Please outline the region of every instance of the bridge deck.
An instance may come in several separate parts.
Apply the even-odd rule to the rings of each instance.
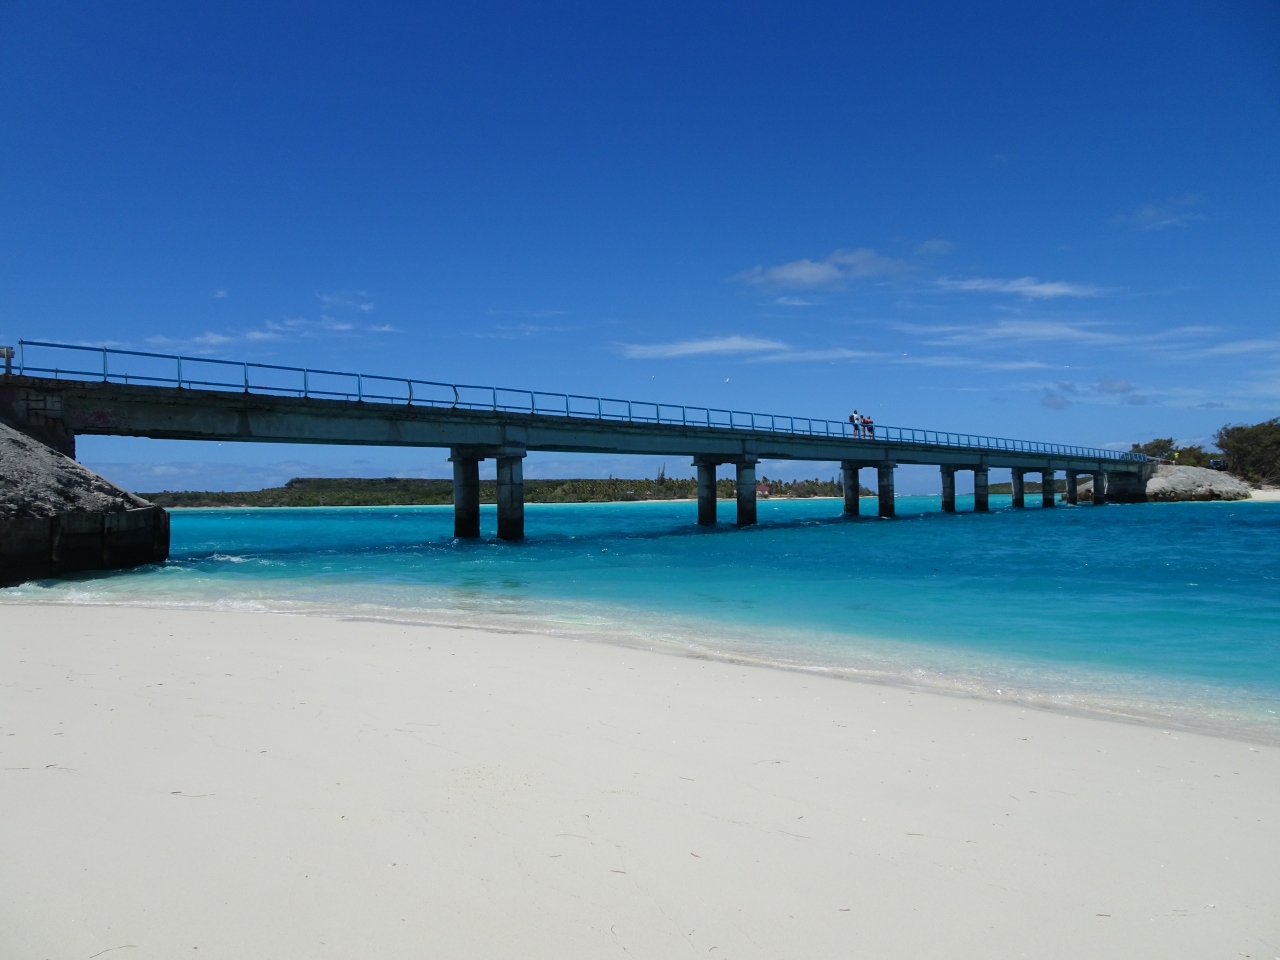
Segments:
[[[12,371],[13,350],[4,347],[5,367],[0,383],[0,418],[73,456],[75,435],[90,434],[221,441],[437,447],[450,448],[454,472],[455,536],[480,535],[478,461],[497,459],[498,537],[518,541],[524,534],[522,460],[529,451],[690,456],[698,468],[698,523],[716,523],[716,466],[724,463],[736,466],[737,523],[756,523],[756,465],[762,458],[841,462],[846,515],[859,513],[860,469],[876,467],[879,515],[894,516],[894,467],[899,464],[930,464],[940,466],[944,512],[955,512],[955,471],[974,470],[974,510],[987,511],[989,468],[1012,470],[1014,507],[1025,505],[1023,473],[1041,472],[1043,506],[1054,506],[1056,472],[1067,472],[1067,500],[1076,502],[1076,475],[1093,474],[1095,502],[1145,499],[1146,457],[1102,449],[878,425],[870,436],[847,422],[434,382],[19,340],[17,372]],[[71,363],[28,362],[28,347]],[[86,369],[86,357],[101,363],[100,370]]]
[[[467,409],[383,402],[323,399],[184,388],[14,376],[4,378],[0,401],[24,419],[34,415],[62,423],[70,434],[119,435],[168,439],[468,448],[481,456],[538,451],[687,456],[723,462],[762,459],[852,461],[864,464],[919,464],[1065,470],[1079,472],[1141,473],[1143,462],[1106,456],[1109,452],[1064,447],[1044,450],[1001,449],[992,443],[967,445],[948,434],[949,442],[895,438],[861,439],[735,427],[616,420],[574,415]]]

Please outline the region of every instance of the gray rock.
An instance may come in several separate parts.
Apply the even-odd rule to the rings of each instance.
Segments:
[[[1246,482],[1225,472],[1197,467],[1160,464],[1147,485],[1147,500],[1152,501],[1181,501],[1242,500],[1251,498],[1251,488]]]
[[[116,486],[72,459],[0,422],[0,519],[41,518],[67,513],[114,513],[151,506],[148,502]]]

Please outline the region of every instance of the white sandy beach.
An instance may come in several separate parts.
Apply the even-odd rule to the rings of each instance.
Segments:
[[[0,606],[0,798],[0,955],[6,958],[233,958],[972,957],[1280,957],[1280,750],[1273,747],[786,672],[543,637],[290,616],[36,605]]]

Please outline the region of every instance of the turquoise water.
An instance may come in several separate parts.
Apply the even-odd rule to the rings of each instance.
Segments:
[[[1158,504],[1011,510],[1007,498],[993,497],[993,513],[941,515],[937,497],[901,497],[895,521],[840,519],[838,500],[761,501],[758,527],[698,529],[693,502],[527,506],[527,540],[520,544],[454,541],[449,507],[174,511],[172,561],[160,567],[0,590],[2,599],[94,603],[135,603],[329,613],[537,631],[742,659],[1173,724],[1224,729],[1280,741],[1280,503]],[[496,517],[488,507],[482,518],[490,538]]]

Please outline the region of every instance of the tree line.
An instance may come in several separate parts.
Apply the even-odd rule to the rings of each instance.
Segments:
[[[1184,466],[1208,467],[1210,459],[1223,459],[1227,470],[1236,476],[1256,484],[1280,484],[1280,418],[1274,418],[1254,425],[1225,425],[1215,433],[1214,442],[1221,454],[1205,450],[1199,445],[1178,446],[1173,438],[1158,438],[1143,444],[1133,444],[1130,452],[1139,452],[1159,461]]]
[[[298,507],[444,505],[453,503],[453,483],[447,479],[385,478],[294,478],[282,486],[253,491],[168,491],[138,495],[161,507]],[[661,475],[656,479],[525,479],[524,500],[530,503],[612,502],[695,499],[698,485],[694,479],[674,479]],[[801,498],[842,496],[842,488],[836,479],[783,481],[762,478],[758,487],[761,496]],[[732,479],[717,480],[717,498],[730,499],[736,497],[736,482]],[[496,482],[487,480],[480,483],[481,503],[496,503]],[[872,492],[862,488],[863,496]]]

